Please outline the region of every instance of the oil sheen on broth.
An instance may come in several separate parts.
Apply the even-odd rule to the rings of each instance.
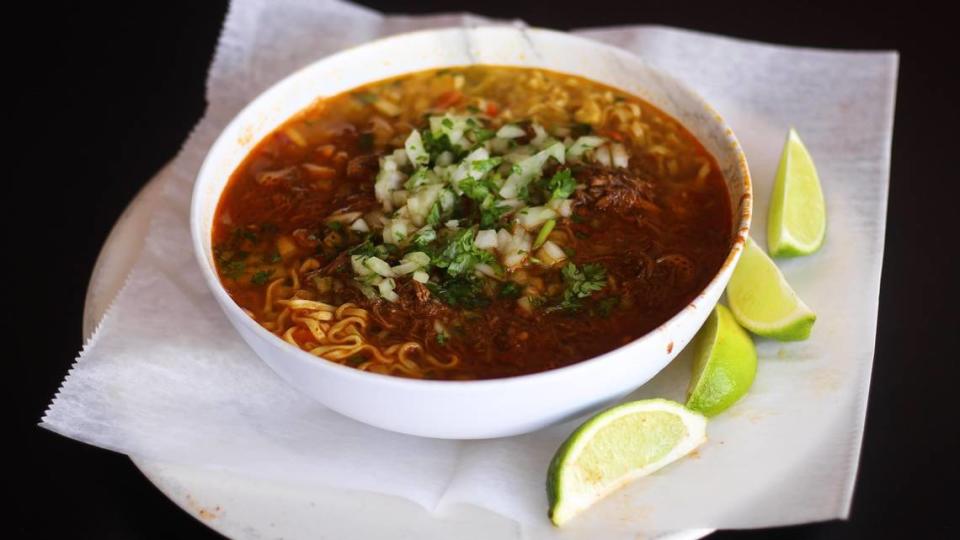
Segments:
[[[662,324],[696,297],[721,266],[729,247],[731,228],[728,194],[716,162],[681,124],[642,100],[586,79],[548,71],[488,66],[425,71],[375,83],[315,103],[262,140],[231,176],[217,209],[212,239],[219,277],[234,301],[267,330],[317,357],[373,372],[429,379],[483,379],[533,373],[576,363],[622,346]]]

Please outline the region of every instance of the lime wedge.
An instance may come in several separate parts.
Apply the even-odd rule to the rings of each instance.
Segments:
[[[652,399],[622,404],[595,415],[571,434],[554,455],[548,471],[547,486],[550,519],[557,526],[562,525],[578,513],[629,481],[649,474],[686,455],[706,441],[706,418],[675,402],[659,399]]]
[[[751,336],[741,328],[727,308],[718,304],[695,338],[693,347],[695,361],[692,378],[689,389],[689,396],[686,406],[690,409],[708,416],[713,416],[727,409],[747,393],[754,380],[757,367],[757,355]]]
[[[826,223],[824,198],[814,163],[809,153],[795,130],[791,128],[784,146],[775,180],[769,212],[767,236],[769,253],[775,257],[788,257],[811,254],[820,248],[825,236]]]
[[[775,264],[749,236],[739,262],[733,273],[726,290],[729,306],[736,320],[745,328],[758,335],[784,341],[795,341],[807,339],[816,319],[815,313],[805,305],[789,285]]]

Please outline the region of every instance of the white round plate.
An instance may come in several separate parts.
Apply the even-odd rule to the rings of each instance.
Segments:
[[[417,504],[398,497],[367,492],[315,487],[307,488],[245,477],[208,468],[168,464],[133,458],[133,462],[158,489],[184,510],[214,530],[228,537],[242,539],[283,538],[288,540],[324,538],[335,539],[384,539],[409,538],[419,540],[519,539],[536,537],[523,533],[516,522],[481,508],[460,506],[442,514],[429,512]],[[162,184],[159,180],[166,172],[162,170],[142,190],[119,218],[99,254],[87,291],[83,321],[84,336],[88,338],[118,292],[138,256],[149,226],[151,214]],[[709,528],[674,532],[658,536],[658,540],[692,540],[701,538],[712,532]]]

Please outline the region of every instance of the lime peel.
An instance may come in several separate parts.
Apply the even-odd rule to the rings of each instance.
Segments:
[[[548,470],[547,487],[550,520],[557,526],[562,525],[587,507],[634,479],[648,475],[688,454],[706,441],[706,419],[703,415],[689,410],[679,403],[661,399],[651,399],[622,404],[597,414],[574,431],[556,452]]]
[[[817,316],[799,297],[787,282],[782,273],[773,261],[749,236],[744,244],[744,250],[727,286],[726,293],[730,309],[738,323],[755,334],[783,341],[795,341],[808,339]]]
[[[767,234],[768,248],[771,255],[775,257],[791,257],[811,254],[821,247],[825,238],[826,224],[826,212],[824,198],[817,171],[812,158],[796,131],[791,128],[784,146],[777,171],[768,215]]]
[[[687,407],[708,416],[714,416],[727,409],[746,394],[755,379],[757,367],[757,353],[751,337],[736,321],[729,309],[722,305],[718,304],[694,340],[694,373],[689,387]]]

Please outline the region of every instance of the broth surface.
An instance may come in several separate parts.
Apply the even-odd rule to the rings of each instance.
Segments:
[[[265,328],[301,348],[332,361],[374,372],[435,379],[484,379],[533,373],[576,363],[620,347],[662,324],[695,298],[718,271],[730,248],[731,212],[723,177],[713,157],[677,121],[640,99],[586,79],[540,70],[486,66],[472,66],[408,74],[320,100],[263,139],[232,175],[217,207],[212,235],[217,271],[232,299]],[[401,154],[414,129],[424,136],[424,169],[456,177],[457,159],[477,181],[431,180],[416,186],[412,151]],[[550,158],[526,180],[523,159],[554,148],[567,158]],[[584,144],[603,142],[574,158],[580,139]],[[398,163],[407,170],[394,179],[388,169]],[[480,148],[489,149],[487,160],[470,160]],[[464,146],[450,145],[464,125]],[[455,199],[446,205],[445,190]],[[494,247],[480,248],[493,237]]]

